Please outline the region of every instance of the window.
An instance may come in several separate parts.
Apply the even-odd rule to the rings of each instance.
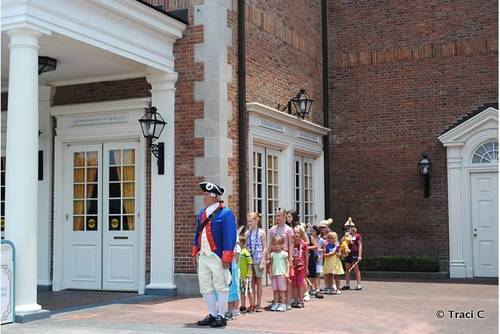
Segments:
[[[108,200],[109,210],[108,222],[110,231],[131,230],[135,230],[135,149],[116,149],[109,151],[109,196]]]
[[[313,171],[313,160],[305,157],[296,156],[294,162],[294,197],[295,209],[298,213],[301,222],[313,224],[315,218],[314,205],[314,194]]]
[[[278,208],[279,198],[279,151],[274,150],[261,147],[255,147],[253,154],[252,171],[253,178],[252,185],[252,210],[262,214],[262,222],[264,227],[267,228],[271,227],[274,223],[275,209]]]
[[[493,141],[482,144],[474,153],[472,161],[473,164],[492,164],[490,163],[498,164],[498,142]]]
[[[73,231],[98,231],[98,219],[97,215],[98,205],[98,162],[98,151],[82,151],[73,153]]]

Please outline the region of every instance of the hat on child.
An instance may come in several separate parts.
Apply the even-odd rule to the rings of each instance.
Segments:
[[[344,229],[347,229],[352,227],[355,228],[355,224],[353,222],[351,217],[350,216],[344,225]]]
[[[333,223],[333,219],[332,218],[328,218],[330,219],[320,221],[319,226],[320,227],[329,227],[330,224]]]

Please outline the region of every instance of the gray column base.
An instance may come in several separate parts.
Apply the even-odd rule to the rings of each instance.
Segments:
[[[42,319],[49,318],[50,316],[50,311],[43,309],[38,311],[30,313],[16,314],[15,317],[15,322],[18,323],[24,323]]]
[[[172,289],[150,289],[146,288],[145,293],[145,295],[154,295],[159,296],[172,297],[177,295],[177,290],[176,288]]]
[[[198,275],[193,273],[194,274],[180,273],[175,273],[174,279],[177,287],[177,292],[179,296],[201,296],[200,292],[199,287]]]

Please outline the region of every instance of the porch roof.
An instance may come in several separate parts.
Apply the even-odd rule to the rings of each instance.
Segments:
[[[4,85],[8,79],[9,64],[7,31],[13,29],[33,29],[42,33],[39,54],[58,59],[58,69],[54,72],[44,74],[40,79],[48,83],[97,77],[120,76],[140,73],[144,75],[151,69],[166,72],[174,72],[173,45],[176,39],[181,38],[186,25],[178,20],[139,1],[133,0],[2,0],[1,5],[2,57],[2,81]]]

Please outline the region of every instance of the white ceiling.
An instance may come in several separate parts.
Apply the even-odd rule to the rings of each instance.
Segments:
[[[145,73],[146,69],[145,65],[133,61],[106,51],[72,39],[54,33],[50,36],[42,36],[40,43],[39,55],[52,57],[58,60],[56,71],[42,74],[39,78],[40,85],[52,84],[64,81],[77,81],[95,77],[119,76],[137,73]],[[8,39],[5,33],[1,33],[1,74],[2,86],[8,84],[9,68],[9,56]]]

